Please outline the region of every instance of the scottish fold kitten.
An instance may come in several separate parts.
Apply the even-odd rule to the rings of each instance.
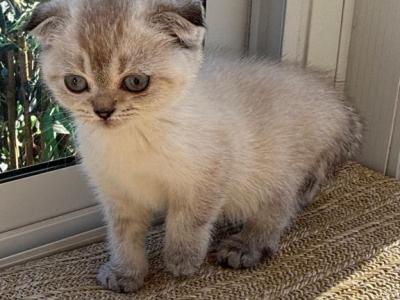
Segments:
[[[99,271],[98,278],[104,287],[117,291],[132,292],[141,287],[148,270],[144,244],[144,238],[155,212],[166,211],[166,232],[164,250],[166,268],[176,276],[192,275],[200,266],[206,255],[210,240],[210,233],[216,221],[222,216],[243,223],[243,230],[220,242],[217,254],[218,263],[233,268],[245,268],[257,265],[266,254],[277,251],[281,234],[302,206],[310,201],[336,165],[352,157],[359,147],[361,135],[359,117],[340,100],[339,94],[302,70],[255,59],[235,59],[216,57],[204,62],[202,46],[206,30],[203,9],[200,0],[54,0],[38,6],[26,27],[42,42],[41,62],[45,81],[60,104],[69,110],[75,118],[83,166],[99,194],[108,223],[111,258]]]

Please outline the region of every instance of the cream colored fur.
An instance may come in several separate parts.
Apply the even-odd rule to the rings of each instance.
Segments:
[[[140,287],[147,272],[144,238],[155,211],[166,212],[166,237],[164,254],[167,268],[175,275],[190,275],[200,266],[206,255],[213,226],[220,216],[245,224],[242,231],[221,242],[217,257],[221,264],[236,268],[254,266],[269,251],[278,251],[279,237],[302,206],[311,200],[335,165],[353,156],[361,138],[361,128],[357,116],[343,102],[340,95],[312,75],[293,67],[250,58],[239,60],[221,56],[202,58],[203,27],[193,25],[170,8],[199,3],[191,0],[171,1],[94,0],[60,1],[54,4],[62,13],[55,16],[57,26],[43,28],[44,20],[35,29],[45,48],[42,58],[43,71],[46,82],[58,101],[73,113],[76,123],[82,164],[102,202],[109,227],[111,261],[100,269],[98,278],[105,287],[119,291],[132,292]],[[141,95],[133,95],[119,89],[121,77],[136,72],[144,72],[152,77],[149,90]],[[78,95],[72,94],[65,89],[63,77],[70,73],[86,77],[91,91]],[[93,106],[99,101],[115,101],[116,112],[106,124],[93,113]],[[162,24],[154,24],[154,14],[166,10],[179,24],[162,15]],[[109,58],[108,62],[96,67],[93,55]],[[173,41],[176,35],[180,38],[183,48]],[[109,14],[99,9],[98,4],[107,7]],[[128,59],[121,65],[120,56]],[[117,18],[124,9],[123,19]],[[121,20],[121,28],[116,25]]]

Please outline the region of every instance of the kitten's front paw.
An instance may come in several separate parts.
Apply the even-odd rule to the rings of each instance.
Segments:
[[[113,267],[111,263],[107,261],[107,263],[100,267],[97,275],[97,279],[101,284],[105,288],[116,292],[123,293],[130,293],[135,292],[143,286],[144,280],[144,275],[126,275],[122,272]]]
[[[197,272],[202,262],[193,261],[190,259],[185,258],[183,259],[174,259],[167,261],[166,262],[166,269],[176,277],[183,277],[192,275]]]
[[[176,277],[183,277],[192,275],[197,272],[204,260],[204,258],[197,255],[180,253],[174,252],[167,252],[164,256],[165,263],[167,270],[171,273]]]
[[[266,247],[262,250],[255,247],[251,247],[248,242],[247,242],[242,239],[237,235],[233,235],[222,241],[218,247],[216,258],[219,263],[223,267],[236,269],[253,267],[260,263],[266,256],[271,256],[275,251],[270,248],[271,247]]]

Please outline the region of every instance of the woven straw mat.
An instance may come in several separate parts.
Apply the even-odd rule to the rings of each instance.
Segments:
[[[146,281],[145,286],[137,294],[127,295],[118,294],[102,289],[95,280],[97,268],[108,259],[103,243],[94,244],[0,271],[0,299],[175,299],[376,299],[400,299],[400,182],[380,175],[355,163],[350,163],[338,170],[336,179],[327,185],[316,199],[301,215],[283,237],[280,251],[276,256],[256,268],[236,271],[224,269],[213,263],[206,263],[195,276],[185,279],[175,279],[163,270],[160,256],[163,234],[162,227],[156,228],[149,234],[148,248],[151,265],[151,272]]]

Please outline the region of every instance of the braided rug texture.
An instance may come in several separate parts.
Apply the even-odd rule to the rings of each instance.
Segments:
[[[123,295],[104,290],[98,285],[95,279],[97,268],[108,259],[103,243],[93,244],[83,248],[59,254],[0,271],[0,299],[144,299],[330,299],[400,299],[400,182],[380,175],[355,163],[349,163],[339,170],[335,179],[327,185],[311,205],[303,212],[283,238],[280,252],[273,258],[256,268],[236,271],[223,269],[211,262],[206,263],[195,276],[185,279],[175,279],[163,270],[160,256],[163,234],[162,228],[157,228],[149,235],[148,246],[151,265],[151,272],[143,289],[135,295]]]

